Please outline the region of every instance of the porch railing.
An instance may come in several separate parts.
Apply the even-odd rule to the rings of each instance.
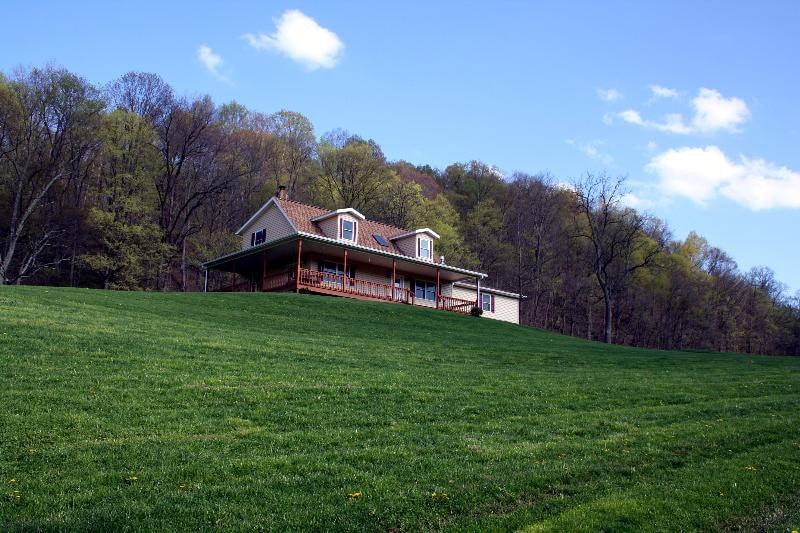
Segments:
[[[272,291],[285,288],[293,284],[294,280],[294,272],[291,273],[287,272],[280,273],[268,276],[263,279],[262,286],[262,291]]]
[[[252,290],[252,286],[250,280],[240,281],[233,283],[229,283],[220,287],[216,292],[248,292]]]
[[[457,298],[440,295],[438,299],[438,308],[464,314],[469,314],[475,305],[474,301],[465,300]]]
[[[394,287],[390,285],[361,279],[346,277],[342,274],[337,274],[322,272],[300,268],[299,287],[316,288],[382,300],[409,303],[413,303],[413,293],[408,289]]]

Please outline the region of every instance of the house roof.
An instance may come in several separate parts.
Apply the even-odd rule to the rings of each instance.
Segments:
[[[407,233],[406,229],[367,219],[363,219],[359,224],[357,239],[357,244],[364,247],[402,255],[402,252],[391,239],[395,236]],[[314,219],[322,220],[332,211],[292,200],[275,198],[276,203],[283,209],[290,221],[299,232],[325,237],[324,233]],[[380,245],[375,238],[376,234],[386,238],[387,246]]]
[[[343,214],[348,214],[353,216],[361,220],[365,220],[366,217],[358,211],[352,208],[343,208],[328,212],[328,213],[314,218],[313,221],[320,221],[332,217]]]
[[[392,240],[397,240],[408,237],[423,233],[431,236],[439,240],[440,235],[429,228],[424,228],[419,229],[410,231],[391,237]]]
[[[481,292],[484,292],[492,294],[500,295],[522,300],[523,299],[527,299],[527,296],[516,293],[488,287],[481,285]],[[457,281],[453,283],[456,286],[473,290],[477,290],[477,286],[474,284],[466,282]]]
[[[454,266],[408,256],[397,246],[394,239],[416,233],[407,229],[367,219],[359,221],[356,243],[346,243],[340,240],[331,238],[325,235],[318,223],[338,212],[308,204],[274,196],[263,205],[235,233],[240,236],[262,214],[273,204],[286,216],[295,233],[277,241],[272,241],[243,250],[236,251],[203,263],[204,269],[232,260],[247,256],[273,246],[278,243],[298,237],[308,238],[337,245],[372,250],[388,256],[394,256],[409,262],[428,265],[471,276],[486,277],[486,274]],[[374,235],[383,236],[386,246],[381,245]],[[427,227],[418,232],[435,233]]]

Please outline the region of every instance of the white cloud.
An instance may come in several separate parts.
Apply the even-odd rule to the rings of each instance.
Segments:
[[[655,84],[650,84],[649,87],[651,91],[652,95],[652,99],[667,98],[676,98],[679,94],[677,90],[675,89],[665,87]]]
[[[666,114],[661,122],[644,119],[637,110],[629,109],[617,114],[623,121],[643,127],[673,134],[711,133],[722,130],[733,132],[738,132],[740,126],[750,118],[750,112],[745,102],[739,98],[734,97],[728,98],[723,97],[717,90],[701,88],[692,102],[694,112],[691,122],[687,124],[682,114],[676,113]],[[667,91],[673,90],[658,87]],[[604,122],[610,123],[604,117]]]
[[[738,131],[737,127],[750,118],[750,112],[745,102],[737,97],[725,98],[717,91],[712,89],[701,88],[697,96],[691,101],[695,111],[693,125],[696,130],[705,133],[719,130]]]
[[[567,143],[576,147],[585,155],[591,159],[599,161],[604,165],[609,166],[613,165],[615,159],[609,154],[603,152],[597,147],[604,145],[606,141],[599,140],[581,144],[572,139],[567,139]]]
[[[614,102],[622,99],[624,95],[618,90],[613,88],[605,89],[599,87],[596,91],[598,97],[602,100],[606,102]]]
[[[660,123],[643,119],[638,111],[631,109],[618,113],[619,117],[626,122],[644,127],[649,128],[668,133],[681,134],[689,133],[693,130],[684,123],[683,118],[680,114],[667,114],[664,118],[664,122]]]
[[[669,196],[683,196],[701,205],[718,196],[722,196],[753,210],[777,208],[791,208],[800,209],[800,173],[760,159],[754,160],[741,156],[739,162],[732,161],[717,147],[712,145],[704,148],[686,147],[666,151],[652,158],[646,167],[647,171],[657,175],[660,179],[659,185],[662,192]]]
[[[275,50],[304,65],[310,70],[314,70],[318,68],[333,68],[338,62],[345,45],[336,34],[330,30],[321,26],[314,20],[298,10],[287,10],[275,21],[276,31],[271,34],[246,34],[242,37],[254,48],[258,50]]]
[[[620,202],[624,205],[631,208],[638,209],[646,209],[654,207],[657,204],[651,200],[638,195],[634,193],[629,192],[620,197]]]
[[[196,53],[197,58],[213,76],[226,82],[228,78],[223,74],[219,70],[223,63],[222,57],[214,52],[210,47],[203,43],[198,49]]]

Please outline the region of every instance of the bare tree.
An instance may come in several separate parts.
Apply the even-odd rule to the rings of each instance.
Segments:
[[[91,146],[98,144],[90,136],[104,106],[96,90],[84,80],[62,69],[47,67],[18,73],[12,82],[0,82],[0,182],[3,202],[7,202],[8,216],[4,242],[0,251],[0,284],[16,281],[35,270],[39,256],[58,234],[57,228],[48,223],[39,223],[33,228],[32,222],[44,203],[51,201],[58,185],[90,158]],[[23,240],[27,246],[21,261],[14,261]]]
[[[647,219],[632,209],[626,209],[621,205],[624,178],[611,179],[604,174],[597,175],[587,174],[583,179],[574,183],[573,187],[576,203],[576,212],[581,218],[575,222],[578,229],[576,236],[588,242],[592,259],[592,271],[600,289],[604,306],[604,342],[611,343],[612,339],[614,299],[627,277],[636,270],[651,264],[662,248],[663,244],[652,240],[645,234]]]
[[[160,121],[173,104],[174,98],[172,89],[158,74],[135,72],[129,72],[108,85],[105,90],[109,105],[112,109],[119,108],[136,114],[149,120],[152,125]]]

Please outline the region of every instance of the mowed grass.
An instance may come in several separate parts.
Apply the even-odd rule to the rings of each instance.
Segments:
[[[405,306],[296,294],[162,294],[3,286],[0,297],[0,530],[157,529],[493,530],[609,530],[784,529],[800,527],[800,358],[652,351],[603,345],[494,321]]]

